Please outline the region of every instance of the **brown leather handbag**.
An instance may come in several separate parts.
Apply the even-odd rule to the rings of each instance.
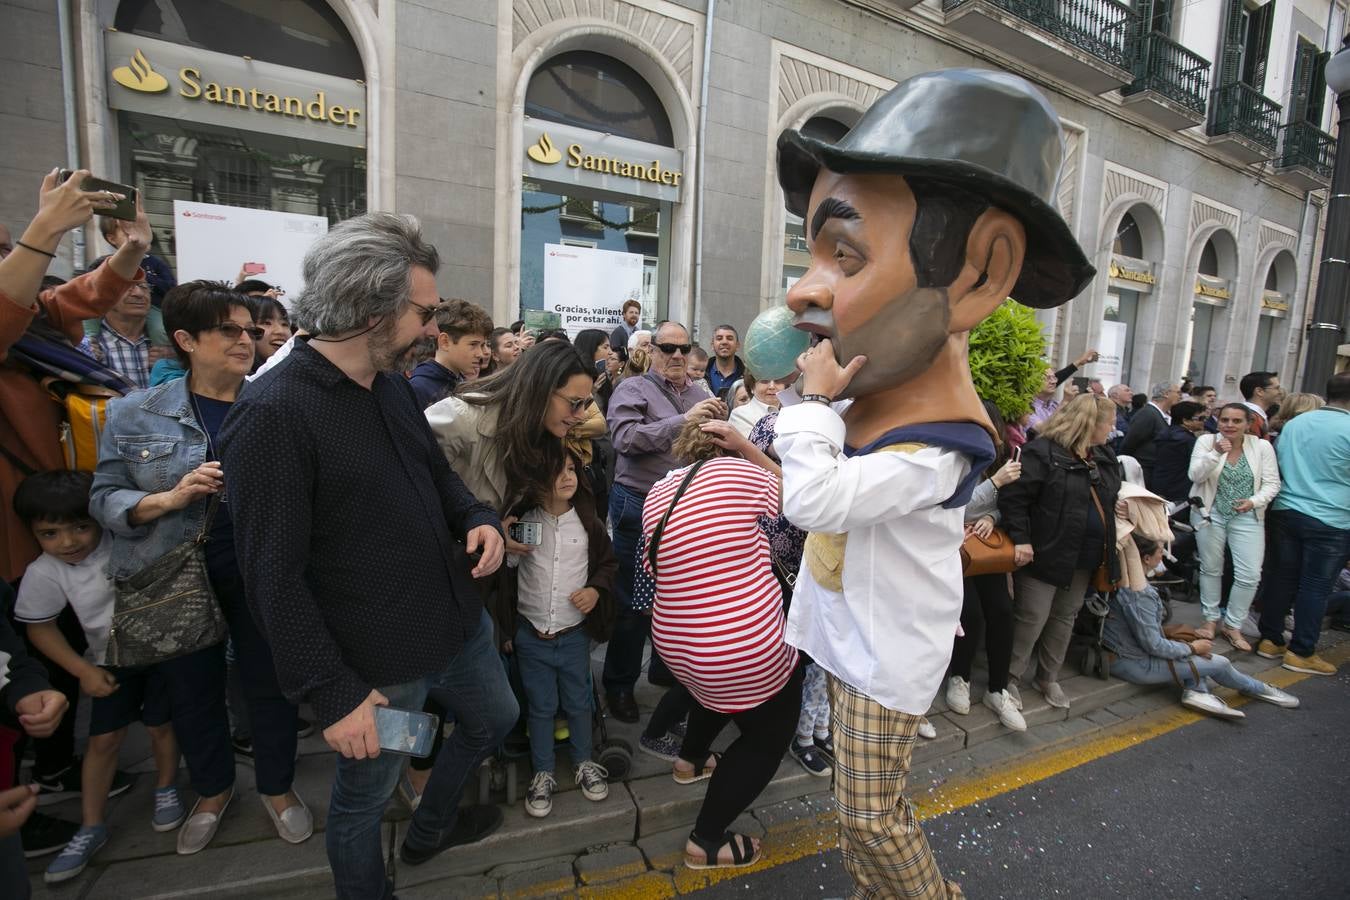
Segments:
[[[963,577],[991,574],[1009,573],[1016,569],[1013,541],[1005,530],[994,526],[988,538],[982,538],[973,533],[967,535],[960,548]]]
[[[1090,487],[1091,497],[1103,525],[1104,532],[1103,543],[1103,558],[1101,564],[1093,573],[1089,586],[1098,593],[1103,595],[1116,591],[1120,586],[1122,582],[1119,578],[1113,579],[1110,575],[1109,556],[1110,550],[1105,534],[1105,528],[1107,521],[1103,507],[1094,488]]]

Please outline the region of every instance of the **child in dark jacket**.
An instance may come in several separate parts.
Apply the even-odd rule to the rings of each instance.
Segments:
[[[550,814],[555,780],[554,719],[560,706],[568,724],[570,753],[576,782],[586,799],[599,802],[608,796],[607,772],[592,759],[590,640],[606,640],[614,618],[613,582],[618,566],[605,528],[593,514],[584,516],[572,501],[577,488],[577,466],[569,455],[548,496],[521,516],[520,522],[540,534],[532,553],[508,557],[508,565],[516,569],[517,584],[508,626],[526,695],[533,776],[525,801],[526,812],[538,818]]]
[[[1109,598],[1109,615],[1103,632],[1103,643],[1115,656],[1110,665],[1110,674],[1125,681],[1138,684],[1157,684],[1172,681],[1182,687],[1181,704],[1222,718],[1239,719],[1246,715],[1230,706],[1208,691],[1207,678],[1255,698],[1286,708],[1299,706],[1298,698],[1238,671],[1225,656],[1212,654],[1212,641],[1203,638],[1187,641],[1169,639],[1163,631],[1164,606],[1155,588],[1150,584],[1142,592],[1121,588]],[[1161,545],[1136,533],[1131,535],[1138,549],[1146,572],[1155,569],[1162,559],[1163,549]]]

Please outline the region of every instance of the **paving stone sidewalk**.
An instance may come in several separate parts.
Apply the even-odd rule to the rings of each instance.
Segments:
[[[404,900],[450,897],[665,897],[698,889],[709,877],[682,867],[683,846],[702,800],[705,786],[680,786],[670,778],[670,764],[637,751],[628,780],[612,784],[608,800],[593,804],[580,796],[562,752],[552,815],[540,820],[525,815],[520,801],[504,809],[505,825],[482,843],[449,851],[419,867],[398,866],[398,896]],[[256,792],[252,769],[239,765],[236,798],[212,846],[195,857],[177,857],[173,834],[155,834],[148,826],[152,805],[152,778],[147,773],[128,794],[109,803],[112,839],[81,879],[49,888],[40,875],[51,857],[30,861],[36,898],[64,900],[191,897],[308,900],[333,895],[322,830],[327,811],[334,757],[317,735],[302,742],[296,787],[316,815],[316,834],[298,847],[279,841]],[[1079,740],[1098,731],[1176,704],[1176,691],[1076,675],[1061,682],[1072,703],[1070,710],[1050,708],[1034,690],[1024,692],[1027,733],[1008,732],[982,703],[983,673],[973,677],[971,712],[964,716],[949,712],[940,693],[930,716],[938,738],[917,743],[909,791],[916,798],[935,794],[946,781],[975,772],[995,771],[1020,757]],[[829,779],[812,776],[787,756],[769,786],[733,828],[765,839],[765,849],[796,856],[833,847],[833,813]],[[152,772],[147,743],[129,741],[123,758],[133,772]],[[1239,669],[1254,674],[1279,665],[1249,653],[1233,655]],[[636,748],[639,726],[608,721],[610,736],[625,739]],[[1175,603],[1177,621],[1199,622],[1199,604]],[[643,683],[637,697],[646,712],[653,708],[662,691]],[[49,814],[78,819],[78,800],[44,807]],[[386,815],[401,837],[407,811],[395,801]],[[1332,647],[1350,636],[1326,631],[1322,647]],[[528,781],[528,759],[518,760],[520,791]],[[1225,641],[1216,641],[1216,651],[1234,653]]]

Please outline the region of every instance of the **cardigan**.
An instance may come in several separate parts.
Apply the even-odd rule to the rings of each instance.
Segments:
[[[1263,521],[1266,509],[1280,491],[1280,475],[1275,450],[1269,442],[1249,434],[1244,436],[1242,450],[1252,472],[1254,485],[1251,499],[1255,507],[1257,521]],[[1227,455],[1214,448],[1217,435],[1205,434],[1198,438],[1192,452],[1188,474],[1193,484],[1192,494],[1201,500],[1204,515],[1210,515],[1217,490],[1219,477]],[[1231,514],[1231,510],[1222,512],[1225,517]]]

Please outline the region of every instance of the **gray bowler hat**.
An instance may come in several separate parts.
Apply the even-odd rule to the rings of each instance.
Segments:
[[[1025,79],[1006,73],[980,69],[947,69],[910,77],[880,98],[836,145],[787,130],[778,138],[777,170],[788,210],[803,218],[820,167],[842,174],[885,173],[947,182],[987,199],[991,204],[1016,216],[1024,225],[1028,245],[1021,273],[1011,296],[1028,307],[1051,308],[1065,303],[1084,289],[1096,272],[1053,204],[1063,157],[1063,138],[1058,116],[1043,95]]]

